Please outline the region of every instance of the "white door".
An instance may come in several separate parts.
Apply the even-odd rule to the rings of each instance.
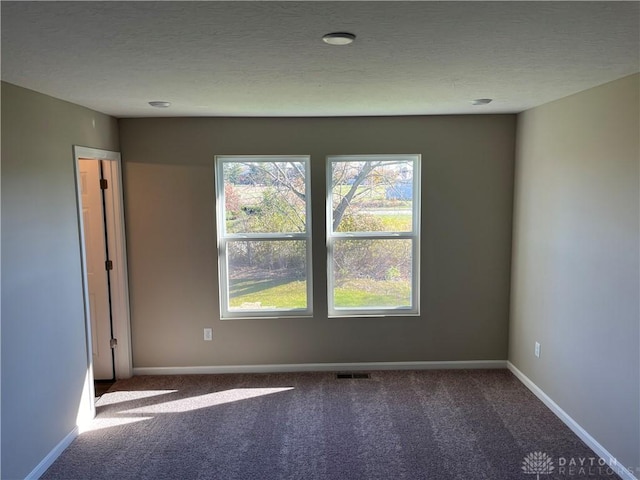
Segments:
[[[101,176],[99,160],[79,159],[79,174],[86,254],[86,261],[92,342],[94,380],[108,380],[114,378],[112,350],[110,344],[112,332],[110,309],[108,272],[106,268],[107,252],[105,230],[103,195],[100,185]]]

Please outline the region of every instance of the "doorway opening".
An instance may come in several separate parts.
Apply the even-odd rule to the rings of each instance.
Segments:
[[[115,380],[130,377],[132,372],[129,308],[120,153],[78,146],[74,146],[75,169],[80,229],[86,327],[87,366],[93,386],[91,396],[93,404],[96,395],[103,393]]]

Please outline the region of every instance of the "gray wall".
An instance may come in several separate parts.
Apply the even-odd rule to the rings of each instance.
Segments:
[[[1,418],[2,426],[2,479],[24,478],[75,427],[87,370],[87,362],[80,254],[72,146],[76,144],[112,150],[118,150],[117,122],[111,117],[2,82],[2,176],[1,181],[2,247],[2,304],[1,376],[2,392]]]
[[[511,318],[509,360],[536,384],[624,465],[635,469],[635,475],[640,477],[640,451],[639,250],[640,246],[639,225],[640,204],[639,187],[639,75],[634,75],[527,111],[518,117]],[[541,356],[537,360],[533,354],[535,340],[541,343]]]
[[[134,367],[189,366],[345,362],[461,360],[490,360],[507,358],[515,115],[373,118],[239,119],[225,118],[120,119],[120,134],[124,167],[126,221]],[[213,160],[215,154],[310,154],[312,166],[315,314],[313,319],[219,320]],[[359,153],[422,153],[423,217],[422,232],[421,317],[327,319],[326,309],[326,263],[324,255],[325,155]],[[202,341],[205,326],[213,326],[214,342]]]

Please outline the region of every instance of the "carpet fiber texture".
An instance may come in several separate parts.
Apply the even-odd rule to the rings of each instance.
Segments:
[[[97,402],[97,415],[89,430],[81,434],[46,472],[43,479],[205,479],[228,480],[314,479],[341,480],[407,479],[414,480],[619,479],[606,465],[601,465],[597,456],[507,370],[433,370],[425,371],[374,371],[368,379],[337,379],[335,373],[306,373],[166,376],[140,376],[118,382]],[[571,467],[571,459],[590,462],[588,468]]]

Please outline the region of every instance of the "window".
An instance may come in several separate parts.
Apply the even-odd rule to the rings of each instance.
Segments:
[[[327,181],[328,310],[330,316],[365,315],[405,315],[418,313],[420,200],[419,155],[358,155],[358,156],[328,156]]]
[[[311,243],[309,183],[309,156],[216,156],[216,181],[221,304],[222,318],[284,316],[289,315],[310,315],[312,311],[311,266]]]

